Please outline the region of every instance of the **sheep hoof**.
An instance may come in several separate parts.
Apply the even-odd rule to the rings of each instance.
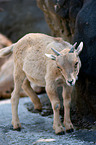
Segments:
[[[57,135],[64,135],[66,133],[63,131],[56,134]]]
[[[53,129],[55,129],[55,134],[58,135],[64,135],[65,134],[63,126],[59,125],[61,126],[54,126],[53,124]]]
[[[33,109],[32,113],[41,113],[42,111],[42,109]]]
[[[13,130],[15,130],[20,131],[21,129],[21,125],[19,121],[18,119],[18,121],[14,121],[14,123],[12,120]]]
[[[15,129],[13,127],[13,130],[17,131],[21,131],[21,127],[19,127]]]

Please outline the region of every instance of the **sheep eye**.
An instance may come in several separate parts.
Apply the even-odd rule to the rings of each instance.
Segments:
[[[57,68],[61,69],[58,65]]]

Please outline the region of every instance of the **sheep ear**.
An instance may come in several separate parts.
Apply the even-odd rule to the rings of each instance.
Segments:
[[[51,54],[46,54],[45,52],[45,55],[49,58],[53,60],[56,60],[56,56],[55,56]]]
[[[78,46],[76,51],[78,55],[79,55],[83,48],[83,42],[80,42],[79,46]]]

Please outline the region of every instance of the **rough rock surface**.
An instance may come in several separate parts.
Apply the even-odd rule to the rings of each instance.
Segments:
[[[19,115],[22,126],[22,127],[21,131],[15,131],[12,129],[11,122],[11,107],[10,100],[4,101],[0,101],[0,145],[13,145],[11,144],[18,145],[48,145],[46,144],[55,145],[95,145],[96,143],[96,130],[94,129],[86,130],[88,129],[81,130],[81,129],[69,134],[67,133],[64,135],[55,135],[54,131],[52,127],[53,117],[53,115],[50,115],[46,117],[43,117],[37,113],[38,114],[32,113],[30,113],[26,108],[24,104],[27,103],[31,103],[30,99],[28,98],[22,98],[21,100],[20,98],[19,109]]]
[[[65,40],[69,42],[73,42],[74,33],[75,29],[75,25],[76,17],[79,11],[82,7],[82,0],[66,0],[68,1],[64,0],[44,0],[40,1],[42,0],[37,0],[38,7],[43,10],[46,20],[48,24],[51,29],[52,33],[52,35],[56,36],[60,36],[61,37]]]

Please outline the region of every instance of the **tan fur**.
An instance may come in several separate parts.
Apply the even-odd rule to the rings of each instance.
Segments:
[[[53,128],[55,129],[55,133],[58,134],[64,132],[64,128],[61,124],[59,117],[60,102],[57,93],[57,89],[58,85],[63,85],[63,90],[64,108],[65,112],[64,119],[64,123],[66,130],[70,130],[73,129],[73,126],[70,119],[70,105],[72,89],[74,84],[75,84],[77,75],[78,75],[81,64],[80,60],[78,55],[80,50],[80,45],[77,50],[77,52],[75,49],[74,53],[69,53],[70,49],[71,49],[72,45],[67,42],[63,41],[62,38],[56,38],[42,34],[37,33],[37,34],[32,33],[34,34],[27,34],[16,43],[15,43],[13,47],[5,48],[5,52],[3,51],[4,49],[0,52],[0,56],[7,54],[13,50],[14,58],[14,90],[12,94],[11,100],[12,106],[12,122],[14,129],[18,129],[21,125],[19,121],[18,112],[19,95],[20,89],[23,83],[23,88],[30,97],[32,101],[34,104],[34,108],[37,109],[41,110],[42,106],[39,99],[35,93],[34,92],[30,85],[30,81],[31,82],[39,86],[44,86],[46,87],[46,91],[51,102],[53,110],[54,115],[54,119]],[[62,54],[58,56],[54,55],[54,52],[50,49],[53,48]],[[55,60],[51,60],[53,55],[57,59]],[[46,57],[45,54],[46,53],[47,57],[50,53],[50,58]],[[76,67],[75,69],[74,67],[77,61],[78,63]],[[59,68],[56,67],[61,67]]]

